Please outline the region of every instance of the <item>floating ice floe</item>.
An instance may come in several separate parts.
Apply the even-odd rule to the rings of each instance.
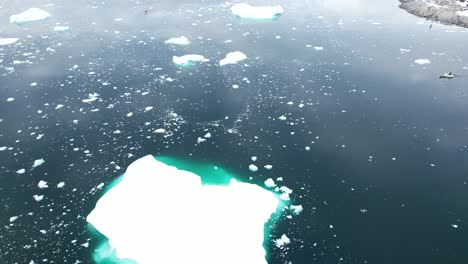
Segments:
[[[281,238],[275,240],[275,243],[278,248],[282,248],[289,244],[290,244],[291,241],[290,240],[284,233],[281,237]]]
[[[37,8],[31,8],[21,13],[13,15],[10,18],[10,23],[23,24],[30,22],[45,20],[51,16],[49,13],[41,9]]]
[[[32,166],[34,168],[38,167],[39,166],[40,166],[45,163],[45,160],[41,158],[42,159],[39,159],[35,160]]]
[[[0,46],[13,44],[14,43],[18,41],[20,39],[18,38],[0,38]]]
[[[40,182],[39,180],[38,187],[38,188],[43,189],[48,188],[48,186],[47,182],[46,182],[42,180]]]
[[[68,26],[54,26],[53,30],[56,32],[63,32],[70,31],[70,27]]]
[[[44,196],[42,195],[34,195],[33,197],[35,201],[39,202],[43,200]]]
[[[264,168],[268,170],[270,170],[274,167],[271,165],[265,165]]]
[[[18,216],[14,216],[9,218],[9,222],[11,223],[15,221],[19,218]]]
[[[152,132],[157,133],[163,134],[167,131],[163,128],[158,128],[160,129],[156,129]]]
[[[220,61],[219,65],[222,66],[229,64],[236,64],[236,63],[244,60],[247,59],[247,56],[243,53],[239,51],[234,51],[236,52],[229,52],[226,56],[225,58]]]
[[[197,139],[197,144],[200,144],[207,141],[205,138],[199,137]]]
[[[268,178],[264,183],[266,187],[271,188],[273,188],[277,186],[273,179],[272,178]]]
[[[177,37],[171,38],[169,39],[164,42],[165,44],[182,45],[189,45],[190,43],[189,39],[184,36],[180,36],[182,37]]]
[[[65,186],[65,182],[61,182],[57,184],[57,188],[63,188]]]
[[[197,62],[205,62],[210,60],[208,58],[207,60],[204,56],[196,54],[187,54],[189,55],[177,56],[173,56],[173,61],[176,65],[183,66],[187,66],[192,65]]]
[[[89,96],[88,97],[87,99],[83,99],[82,102],[87,103],[93,102],[97,100],[99,98],[99,94],[95,93],[91,93],[87,95]]]
[[[98,201],[95,208],[87,217],[87,221],[102,234],[108,238],[108,252],[118,252],[117,258],[132,260],[136,263],[154,263],[177,264],[183,263],[224,264],[235,264],[244,263],[267,264],[265,250],[263,246],[265,237],[265,224],[278,209],[279,201],[274,194],[257,185],[239,182],[233,179],[226,185],[204,185],[199,175],[181,170],[161,162],[149,155],[131,163],[119,183],[106,192]],[[283,244],[289,243],[287,237],[281,237]]]
[[[25,173],[25,169],[23,168],[24,169],[17,170],[16,173],[19,174],[24,174]]]
[[[253,172],[254,172],[258,171],[258,167],[256,165],[252,164],[249,165],[249,170]]]
[[[425,64],[429,64],[432,62],[428,59],[416,59],[414,62],[417,64],[423,65]]]
[[[284,12],[283,8],[279,5],[271,6],[252,6],[246,3],[239,3],[241,4],[236,4],[230,8],[231,13],[241,18],[252,19],[275,19],[282,15]]]
[[[303,209],[302,205],[291,205],[290,208],[292,211],[294,215],[300,215],[298,214],[302,213]]]

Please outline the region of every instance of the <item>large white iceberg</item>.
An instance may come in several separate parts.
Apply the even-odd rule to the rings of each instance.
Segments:
[[[10,23],[23,24],[29,22],[44,20],[50,17],[51,15],[47,12],[41,9],[37,8],[31,8],[21,13],[13,15],[10,18]]]
[[[190,43],[189,39],[184,36],[180,36],[182,37],[177,37],[171,38],[165,41],[165,44],[182,45],[189,45]]]
[[[225,58],[220,61],[219,65],[222,66],[229,64],[234,64],[240,61],[247,59],[247,56],[243,53],[239,51],[234,51],[236,52],[229,52],[226,56]]]
[[[191,65],[196,62],[203,62],[210,61],[204,57],[204,56],[196,54],[187,54],[189,55],[177,56],[173,56],[173,62],[178,65],[181,66],[186,66]]]
[[[274,19],[282,15],[284,11],[280,5],[270,6],[252,6],[248,4],[244,3],[240,3],[235,5],[230,8],[231,12],[235,15],[242,18],[253,19]]]
[[[0,46],[5,45],[9,45],[14,43],[18,41],[20,39],[16,38],[0,38]]]
[[[195,263],[212,264],[266,264],[266,252],[263,246],[265,236],[264,231],[265,224],[279,208],[279,201],[274,194],[256,185],[231,180],[229,185],[204,185],[198,175],[165,164],[150,156],[146,156],[132,163],[126,171],[120,182],[109,190],[97,203],[95,209],[87,216],[87,221],[109,240],[110,245],[120,259],[131,259],[140,264],[162,263],[167,264]]]

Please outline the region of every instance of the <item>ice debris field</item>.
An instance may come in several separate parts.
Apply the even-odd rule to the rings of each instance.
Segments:
[[[162,263],[168,264],[191,263],[218,264],[236,264],[240,263],[253,264],[267,263],[265,250],[263,246],[265,238],[265,224],[281,212],[282,207],[289,208],[277,195],[257,185],[237,181],[221,168],[203,168],[198,165],[197,173],[205,173],[205,175],[199,175],[173,166],[184,167],[183,163],[167,158],[158,158],[148,155],[133,162],[127,169],[124,175],[103,195],[87,218],[89,223],[108,239],[97,251],[94,258],[97,263],[126,261],[133,260],[139,264]],[[285,235],[273,242],[280,248],[291,241]],[[289,207],[293,214],[298,214],[303,208],[299,206]]]

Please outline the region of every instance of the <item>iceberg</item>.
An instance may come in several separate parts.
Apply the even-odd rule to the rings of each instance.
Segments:
[[[37,8],[31,8],[21,13],[13,15],[10,18],[10,23],[23,24],[30,22],[44,20],[50,17],[51,15],[47,12],[41,9]]]
[[[171,38],[167,40],[164,42],[165,44],[182,45],[189,45],[190,43],[190,41],[184,36],[180,36],[182,37],[177,37]]]
[[[9,45],[14,43],[18,41],[20,39],[18,38],[0,38],[0,46],[5,45]]]
[[[204,57],[204,56],[196,54],[187,54],[189,55],[179,56],[173,56],[173,62],[178,65],[181,66],[188,66],[192,65],[196,62],[203,62],[210,61]]]
[[[70,31],[70,27],[68,26],[54,26],[54,29],[52,29],[56,32],[63,32]]]
[[[283,14],[284,10],[280,5],[272,6],[252,6],[248,4],[244,3],[233,5],[230,9],[231,13],[241,18],[254,19],[275,19],[279,17]]]
[[[222,264],[235,264],[244,263],[267,264],[265,250],[263,246],[265,237],[265,225],[274,214],[281,211],[280,202],[276,195],[257,185],[239,182],[231,177],[225,185],[211,185],[202,180],[202,176],[169,165],[149,155],[134,161],[115,185],[110,186],[107,191],[98,201],[95,208],[87,217],[88,223],[109,240],[99,247],[94,256],[96,263],[106,263],[110,259],[124,260],[130,263],[149,264],[153,263],[176,264],[185,263]],[[218,176],[222,168],[210,169],[209,174]],[[222,172],[221,177],[229,173]]]
[[[236,52],[229,52],[226,56],[225,58],[220,61],[219,65],[222,66],[229,64],[235,64],[240,61],[247,59],[247,56],[243,53],[239,51],[234,51]]]

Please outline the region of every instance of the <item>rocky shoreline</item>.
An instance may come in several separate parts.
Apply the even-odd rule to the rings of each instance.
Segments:
[[[440,22],[444,24],[455,25],[468,28],[468,0],[398,0],[401,2],[400,7],[408,12],[417,16],[422,17],[434,21]]]

